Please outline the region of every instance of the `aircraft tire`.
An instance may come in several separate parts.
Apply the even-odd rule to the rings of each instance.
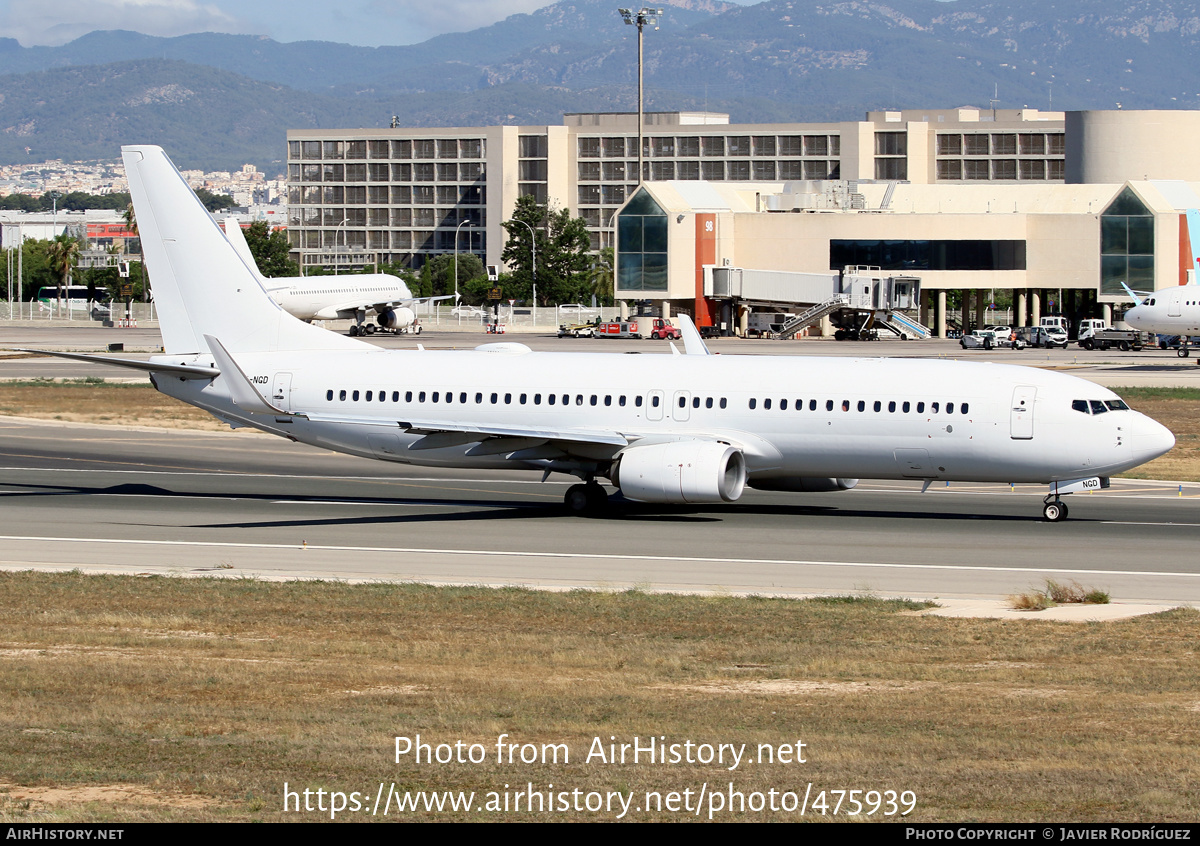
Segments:
[[[348,331],[348,335],[352,337],[358,336],[359,332],[359,327],[356,325],[352,325]]]
[[[564,496],[564,504],[567,510],[572,514],[581,515],[589,511],[591,503],[591,498],[589,495],[588,486],[583,484],[577,484],[569,487]]]
[[[1068,511],[1066,504],[1059,500],[1045,503],[1043,510],[1043,514],[1045,519],[1050,522],[1059,522],[1063,520],[1067,517]]]

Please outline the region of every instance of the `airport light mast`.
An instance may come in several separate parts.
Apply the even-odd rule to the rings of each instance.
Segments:
[[[659,19],[663,13],[663,9],[655,9],[644,7],[634,13],[631,9],[619,8],[618,10],[627,25],[636,25],[638,32],[638,119],[637,182],[640,187],[643,181],[643,160],[644,156],[643,145],[643,27],[650,24],[657,31]]]

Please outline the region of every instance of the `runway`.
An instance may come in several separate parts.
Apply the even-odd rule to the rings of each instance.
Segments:
[[[863,592],[915,598],[999,597],[1044,585],[1045,579],[1072,580],[1111,592],[1114,602],[1200,604],[1200,487],[1116,480],[1111,491],[1069,497],[1070,520],[1054,525],[1040,520],[1041,487],[952,484],[921,494],[917,483],[872,483],[838,494],[778,494],[749,491],[732,506],[670,507],[617,503],[604,518],[569,517],[559,505],[568,479],[539,483],[537,473],[429,470],[331,454],[264,435],[123,429],[0,418],[0,562],[6,567],[158,574],[213,574],[237,577],[399,580],[440,583],[793,595]]]

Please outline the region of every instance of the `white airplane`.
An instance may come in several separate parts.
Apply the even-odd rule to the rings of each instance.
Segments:
[[[288,315],[264,290],[247,262],[233,249],[160,147],[131,145],[122,151],[147,261],[155,283],[165,354],[141,361],[63,355],[148,371],[157,390],[209,411],[235,428],[246,426],[335,451],[405,464],[484,468],[522,468],[575,475],[583,482],[568,489],[564,501],[570,511],[596,510],[608,501],[598,479],[608,479],[629,500],[654,503],[717,503],[737,501],[746,486],[773,491],[834,491],[852,488],[859,478],[910,479],[929,484],[944,480],[1049,484],[1042,516],[1056,522],[1068,514],[1061,495],[1104,487],[1109,477],[1166,453],[1175,443],[1170,430],[1133,410],[1106,388],[1063,374],[1010,365],[927,360],[709,355],[695,327],[683,318],[685,354],[634,355],[533,351],[519,343],[494,343],[460,351],[388,350],[315,328]]]
[[[367,312],[374,311],[380,330],[402,333],[420,334],[422,329],[414,310],[419,303],[450,299],[450,296],[414,298],[406,284],[397,277],[387,274],[327,275],[308,277],[287,277],[265,278],[259,272],[237,219],[230,217],[224,221],[225,236],[269,295],[289,313],[303,321],[343,319],[355,320],[349,331],[350,336],[373,334],[377,325],[366,322]]]
[[[1127,286],[1123,286],[1137,304],[1125,313],[1124,321],[1141,331],[1182,337],[1178,353],[1179,357],[1187,357],[1189,353],[1189,338],[1200,334],[1200,285],[1192,284],[1153,291],[1141,298]]]

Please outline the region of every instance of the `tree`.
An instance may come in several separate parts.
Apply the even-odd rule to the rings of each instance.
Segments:
[[[588,272],[587,277],[591,290],[591,294],[595,297],[598,304],[604,306],[612,306],[614,299],[614,267],[615,263],[614,248],[605,246],[594,258],[593,263]]]
[[[441,254],[433,257],[422,266],[419,285],[423,296],[433,296],[452,295],[457,291],[461,296],[478,302],[472,292],[479,290],[478,281],[482,279],[486,284],[486,272],[479,257],[470,253],[459,253],[457,257],[457,287],[455,283],[455,254]]]
[[[66,288],[70,285],[71,273],[78,261],[80,253],[80,242],[67,235],[59,235],[48,245],[47,254],[51,270],[58,276],[58,295],[60,300],[66,296]]]
[[[203,188],[196,188],[195,194],[209,212],[215,213],[235,207],[236,203],[231,196],[220,194],[215,194]]]
[[[266,278],[300,276],[299,266],[290,257],[291,246],[285,231],[277,229],[272,231],[268,223],[260,220],[252,223],[244,232],[245,238],[259,270]]]
[[[513,270],[505,291],[506,298],[530,299],[534,281],[532,269],[531,230],[535,233],[537,279],[538,305],[578,301],[590,292],[587,275],[592,262],[589,252],[591,247],[589,234],[582,218],[572,218],[567,209],[552,211],[527,195],[519,198],[511,220],[503,224],[509,236],[501,257]]]

